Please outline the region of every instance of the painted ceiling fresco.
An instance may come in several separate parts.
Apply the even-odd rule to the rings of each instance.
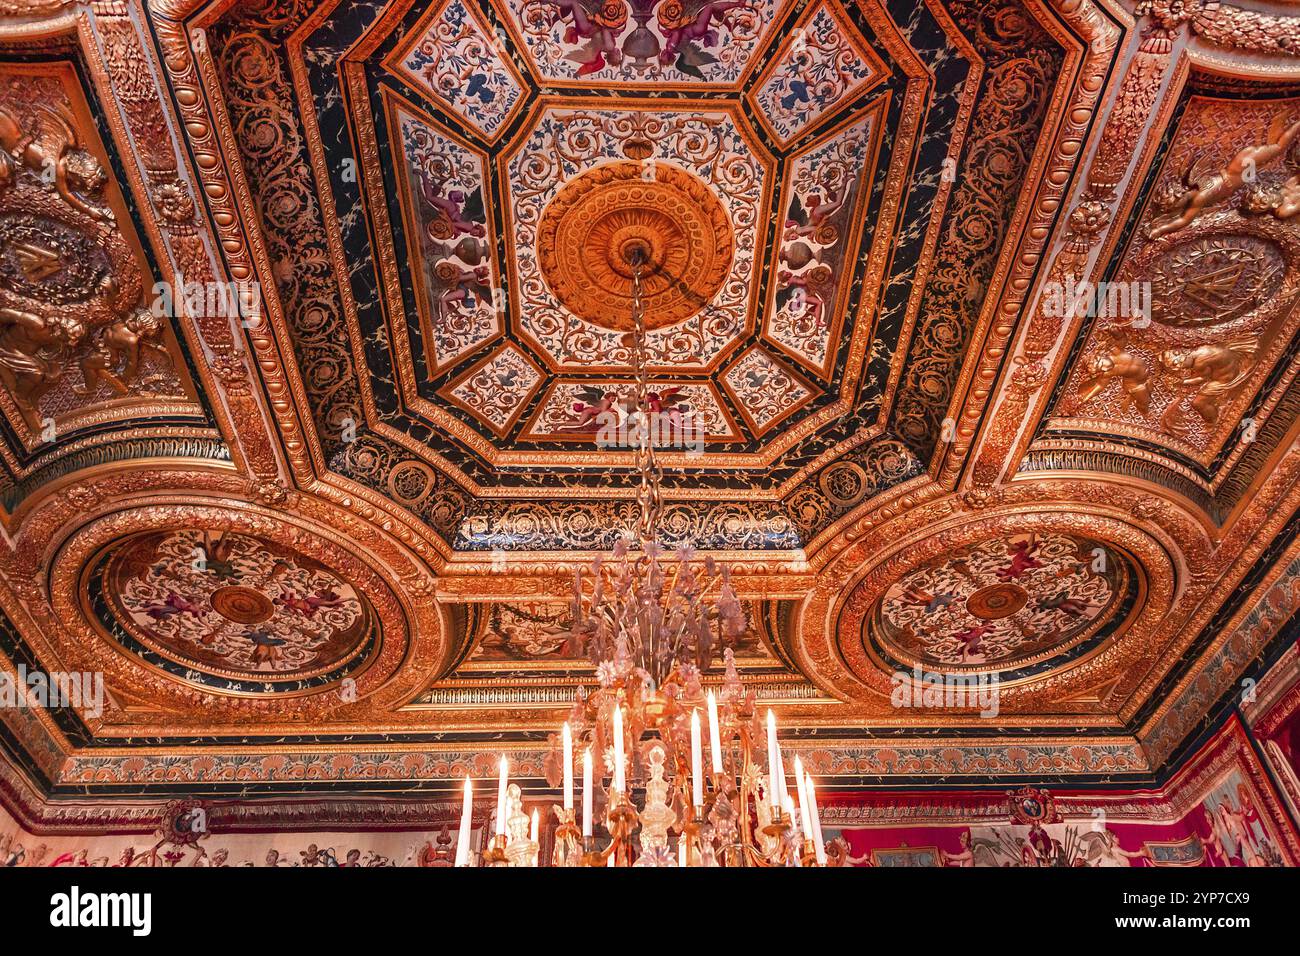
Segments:
[[[660,398],[675,427],[663,441],[672,485],[684,499],[712,502],[685,512],[674,537],[704,545],[752,549],[798,548],[841,509],[802,471],[812,457],[837,458],[866,436],[863,493],[916,475],[921,464],[887,426],[885,396],[902,362],[905,289],[883,310],[889,283],[928,265],[935,252],[924,225],[947,200],[937,176],[948,147],[923,136],[963,117],[956,88],[932,99],[923,115],[928,60],[969,73],[970,55],[944,62],[950,47],[937,20],[910,27],[923,49],[913,50],[884,11],[837,3],[617,3],[590,10],[580,5],[462,3],[417,8],[363,7],[365,16],[326,15],[314,31],[298,88],[317,170],[328,178],[333,198],[320,212],[331,255],[350,266],[333,327],[301,327],[296,346],[312,366],[310,391],[321,451],[330,469],[391,495],[390,476],[431,469],[416,498],[404,497],[457,550],[548,550],[610,544],[619,505],[590,490],[620,484],[631,460],[630,447],[602,440],[592,423],[606,413],[621,414],[633,379],[625,333],[631,328],[631,248],[644,249],[651,370],[666,377]],[[1044,119],[1045,100],[1036,96],[1003,108],[1022,111],[1030,127]],[[363,119],[360,144],[334,135],[353,110]],[[1039,56],[1044,95],[1060,57]],[[910,191],[889,170],[919,163]],[[565,501],[564,514],[540,520],[539,502]],[[994,213],[1005,219],[1015,196],[1008,181]],[[336,71],[330,48],[352,50]],[[286,320],[297,323],[298,304],[286,301]],[[284,234],[285,252],[305,240]]]
[[[560,665],[570,668],[591,669],[590,661],[572,648],[572,613],[570,603],[537,601],[515,603],[493,603],[480,617],[480,633],[472,639],[474,649],[467,663],[471,665],[493,665],[505,661]],[[743,606],[746,625],[739,637],[731,638],[717,629],[718,644],[724,651],[730,650],[739,665],[781,667],[770,648],[773,638],[763,633],[766,622],[764,610],[747,601]]]
[[[294,689],[311,686],[310,677],[336,681],[350,670],[349,664],[363,659],[371,624],[364,599],[353,587],[311,558],[241,534],[183,532],[130,538],[108,556],[90,590],[118,626],[113,629],[126,647],[155,665],[192,680],[204,678],[228,689],[239,689],[248,678],[268,684],[294,677]]]
[[[1300,17],[1226,2],[1140,2],[1127,18],[1095,0],[247,0],[142,0],[90,5],[34,0],[21,23],[0,3],[0,648],[6,666],[103,674],[103,709],[72,705],[0,710],[0,748],[41,794],[440,788],[503,747],[524,777],[541,777],[547,739],[594,676],[570,640],[573,572],[626,533],[634,515],[632,282],[643,280],[664,488],[663,544],[698,548],[729,565],[748,625],[700,680],[740,680],[791,729],[790,749],[842,785],[1163,783],[1242,688],[1293,644],[1300,601],[1300,312]],[[997,685],[997,708],[923,699],[937,678]]]
[[[983,541],[938,563],[912,572],[891,585],[879,606],[873,634],[905,662],[949,669],[985,664],[1004,666],[1030,658],[1059,654],[1112,615],[1131,574],[1111,549],[1072,536],[1028,534]]]

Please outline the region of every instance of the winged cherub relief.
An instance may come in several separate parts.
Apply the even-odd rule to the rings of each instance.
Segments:
[[[1288,219],[1300,212],[1300,174],[1291,176],[1283,182],[1260,184],[1250,190],[1242,204],[1243,212],[1255,214],[1271,214],[1279,219]]]
[[[1192,162],[1183,177],[1183,188],[1173,185],[1161,190],[1155,198],[1155,205],[1165,213],[1153,219],[1145,231],[1150,239],[1156,239],[1183,229],[1209,208],[1225,202],[1242,186],[1253,182],[1256,172],[1285,154],[1300,133],[1300,121],[1287,125],[1285,114],[1278,114],[1270,124],[1266,142],[1241,149],[1221,170],[1211,173],[1204,160]]]
[[[1138,410],[1145,415],[1149,409],[1151,396],[1149,382],[1151,372],[1143,356],[1129,350],[1123,334],[1114,328],[1106,328],[1099,333],[1100,350],[1088,358],[1086,364],[1087,376],[1082,383],[1076,396],[1078,404],[1085,404],[1100,395],[1112,380],[1118,380],[1124,392]]]
[[[17,116],[15,110],[0,105],[0,187],[12,186],[16,173],[15,164],[20,163],[42,177],[52,177],[55,189],[64,202],[93,219],[110,221],[114,214],[101,200],[108,177],[99,161],[80,146],[71,114],[57,106],[37,105],[28,117]]]
[[[1163,373],[1184,389],[1193,391],[1189,404],[1208,425],[1217,424],[1220,409],[1245,382],[1253,369],[1258,343],[1257,338],[1244,338],[1220,344],[1208,343],[1193,348],[1165,350],[1160,357]],[[1181,403],[1176,402],[1167,409],[1162,417],[1162,423],[1167,431],[1173,434],[1180,434],[1186,431]]]
[[[70,315],[55,315],[43,316],[3,306],[0,310],[0,379],[14,397],[26,424],[34,434],[42,431],[37,409],[41,397],[60,380],[64,369],[58,359],[64,350],[75,347],[85,335],[85,325]]]

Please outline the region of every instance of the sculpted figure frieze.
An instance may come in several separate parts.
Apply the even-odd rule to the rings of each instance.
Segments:
[[[1257,172],[1284,155],[1300,133],[1300,121],[1288,123],[1286,114],[1278,114],[1270,125],[1265,142],[1240,149],[1223,168],[1215,172],[1209,172],[1200,161],[1189,167],[1184,175],[1184,188],[1180,192],[1175,184],[1156,196],[1156,205],[1166,213],[1152,221],[1147,228],[1148,238],[1155,239],[1171,234],[1188,225],[1208,208],[1225,202],[1245,184],[1254,182]],[[1286,201],[1286,208],[1291,209],[1291,201]]]
[[[129,396],[176,398],[185,396],[163,332],[167,317],[151,311],[147,297],[150,286],[140,252],[110,202],[109,172],[91,145],[86,117],[77,113],[57,66],[45,71],[15,69],[0,75],[0,382],[6,389],[12,416],[25,426],[29,445],[56,441],[62,420],[85,408]]]

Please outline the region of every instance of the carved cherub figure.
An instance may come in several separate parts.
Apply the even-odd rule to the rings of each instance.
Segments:
[[[1266,214],[1270,213],[1279,219],[1288,219],[1300,212],[1300,173],[1290,177],[1283,182],[1261,183],[1249,190],[1242,204],[1242,211],[1251,214]]]
[[[35,434],[41,431],[39,404],[41,398],[62,376],[62,359],[67,349],[75,347],[85,335],[85,325],[79,319],[66,315],[42,316],[10,308],[0,308],[0,379],[14,398],[29,429]]]
[[[138,372],[142,349],[152,351],[171,365],[171,358],[165,346],[160,341],[162,326],[161,319],[146,309],[137,309],[106,327],[100,332],[94,348],[80,362],[84,385],[72,388],[76,394],[84,396],[93,394],[101,381],[108,384],[116,395],[125,395]],[[124,362],[120,371],[114,371],[120,362]]]
[[[1287,126],[1285,114],[1278,114],[1270,125],[1266,142],[1241,149],[1222,170],[1209,175],[1201,162],[1193,163],[1184,175],[1185,189],[1163,193],[1156,204],[1166,212],[1152,221],[1147,228],[1148,238],[1156,239],[1184,228],[1208,208],[1225,201],[1261,169],[1284,154],[1300,133],[1300,120]]]
[[[1114,330],[1105,330],[1099,337],[1102,349],[1087,359],[1085,367],[1087,373],[1076,396],[1076,402],[1083,405],[1101,394],[1113,378],[1119,380],[1123,390],[1139,411],[1146,415],[1150,405],[1149,381],[1151,372],[1143,357],[1127,350],[1122,337]]]
[[[1191,404],[1207,423],[1212,425],[1217,421],[1220,409],[1227,399],[1246,379],[1252,370],[1259,342],[1252,338],[1229,342],[1221,345],[1208,343],[1192,348],[1167,350],[1161,353],[1160,360],[1164,371],[1175,378],[1182,387],[1197,389]],[[1166,413],[1166,426],[1172,426],[1178,405],[1173,405]]]
[[[11,108],[0,106],[0,146],[6,155],[0,155],[0,182],[11,183],[15,174],[14,163],[20,163],[40,175],[52,175],[54,186],[60,197],[75,209],[94,219],[112,220],[112,211],[99,202],[107,181],[107,175],[102,165],[91,153],[80,147],[73,118],[65,110],[40,104],[34,108],[30,117],[17,117]]]

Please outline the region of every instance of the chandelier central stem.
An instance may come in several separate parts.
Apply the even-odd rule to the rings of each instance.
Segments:
[[[586,650],[596,665],[602,684],[635,699],[656,700],[665,684],[692,681],[712,661],[720,639],[735,641],[745,629],[745,616],[730,581],[729,571],[708,556],[699,559],[689,541],[676,541],[675,554],[668,551],[660,534],[664,513],[662,486],[663,469],[658,458],[659,430],[664,422],[662,393],[651,386],[646,295],[646,279],[659,271],[650,246],[633,242],[624,247],[621,255],[631,282],[631,329],[622,338],[635,378],[635,393],[623,399],[621,425],[626,427],[627,442],[633,449],[636,478],[634,514],[612,548],[609,561],[597,555],[590,568],[590,588],[584,586],[584,568],[575,569],[572,632],[575,645]]]
[[[657,553],[659,524],[662,513],[661,468],[657,460],[653,429],[656,424],[650,399],[648,334],[645,319],[642,273],[648,258],[641,248],[630,250],[629,259],[632,266],[632,307],[633,333],[632,354],[636,386],[636,467],[639,478],[637,498],[637,536],[647,577],[638,589],[636,614],[642,663],[657,686],[665,678],[668,666],[661,647],[663,622],[656,612],[662,597],[662,581],[658,573]]]
[[[638,508],[638,539],[644,553],[648,544],[656,542],[659,523],[662,513],[661,468],[658,463],[652,432],[654,410],[650,403],[648,334],[645,319],[642,279],[642,271],[646,263],[646,257],[641,249],[633,249],[629,257],[632,267],[632,308],[633,332],[632,355],[636,387],[636,467],[639,475]]]

